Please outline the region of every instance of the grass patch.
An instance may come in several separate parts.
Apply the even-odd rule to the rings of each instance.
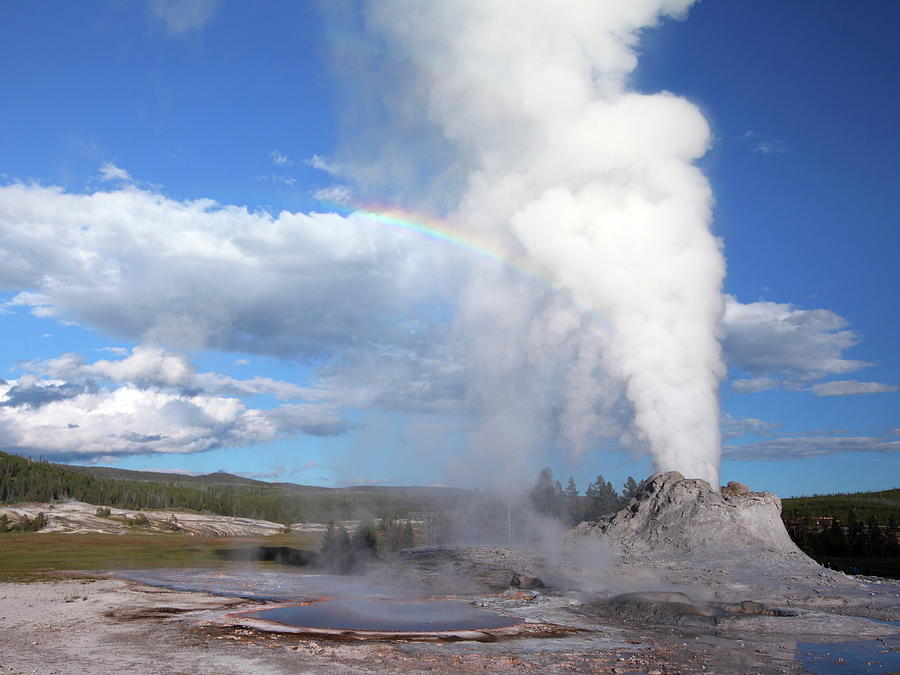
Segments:
[[[232,548],[239,549],[255,546],[284,546],[317,550],[321,536],[314,533],[270,536],[266,537],[196,537],[180,534],[126,534],[122,535],[90,533],[78,534],[48,533],[43,534],[7,533],[0,536],[0,581],[27,580],[34,576],[41,576],[45,581],[47,572],[79,570],[107,570],[161,567],[221,567],[225,564],[219,551]]]

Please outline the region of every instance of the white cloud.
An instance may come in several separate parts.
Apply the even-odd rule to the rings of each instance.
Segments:
[[[96,351],[108,352],[116,356],[126,356],[129,354],[129,350],[127,348],[115,346],[108,346],[104,347],[96,348]]]
[[[119,456],[134,454],[203,452],[221,447],[239,447],[273,441],[282,436],[301,433],[320,436],[344,433],[350,426],[330,406],[292,404],[268,410],[248,408],[238,399],[219,396],[180,394],[154,387],[142,388],[132,385],[100,389],[80,388],[44,382],[23,386],[23,382],[14,380],[0,385],[0,440],[4,447],[23,454],[63,459]]]
[[[789,151],[788,145],[778,139],[763,139],[758,132],[752,130],[748,130],[740,137],[743,143],[754,152],[765,155],[778,154],[785,153]]]
[[[772,460],[794,460],[842,453],[871,452],[889,453],[900,452],[900,442],[878,437],[855,436],[851,437],[831,436],[805,436],[803,437],[785,437],[738,445],[726,445],[723,449],[724,456],[731,459],[743,461]]]
[[[766,377],[755,377],[757,378],[735,379],[730,383],[733,390],[739,393],[755,393],[775,388],[780,384],[778,379]]]
[[[105,162],[100,168],[101,179],[105,181],[115,181],[130,182],[132,178],[128,171],[115,165],[110,162]]]
[[[164,23],[168,33],[173,35],[180,36],[192,31],[201,29],[213,18],[220,0],[150,0],[150,10],[153,16]]]
[[[318,154],[314,154],[309,158],[304,160],[304,164],[327,173],[333,176],[339,176],[342,172],[342,168],[337,164]]]
[[[251,362],[247,359],[246,359],[240,358],[242,359],[236,359],[235,361],[235,365],[244,366],[242,365],[247,365]]]
[[[758,418],[737,418],[728,413],[723,411],[721,418],[722,438],[736,438],[748,435],[767,435],[779,426],[777,423],[770,423]]]
[[[844,358],[844,352],[859,343],[860,339],[856,332],[847,329],[848,322],[842,317],[826,309],[807,310],[797,309],[791,304],[768,302],[741,303],[731,296],[726,296],[725,312],[722,323],[724,333],[722,342],[726,360],[729,366],[742,370],[753,377],[748,380],[738,380],[737,390],[760,391],[754,387],[771,388],[773,378],[784,379],[788,387],[799,388],[802,384],[830,375],[847,373],[869,366],[868,362]]]
[[[185,357],[170,353],[161,347],[137,346],[126,356],[118,360],[99,360],[88,364],[77,354],[66,354],[54,359],[22,364],[25,369],[60,381],[80,383],[96,379],[102,381],[146,387],[161,387],[183,392],[200,392],[210,395],[243,396],[260,395],[271,395],[283,401],[300,400],[322,400],[325,396],[321,390],[259,376],[243,380],[211,372],[197,372],[195,368]]]
[[[0,386],[0,437],[5,448],[24,454],[63,459],[157,453],[190,453],[207,451],[221,447],[237,447],[273,441],[283,434],[310,433],[317,435],[340,433],[348,428],[329,408],[311,406],[300,414],[293,405],[287,409],[260,410],[248,408],[236,398],[178,394],[154,388],[143,389],[130,385],[94,391],[67,392],[65,396],[33,404],[7,405],[10,390],[20,385],[16,380]]]
[[[859,395],[889,392],[897,391],[899,387],[877,382],[865,382],[850,380],[836,380],[832,381],[814,384],[808,389],[818,396],[836,396]]]
[[[425,300],[438,300],[453,292],[455,281],[449,267],[460,260],[434,244],[401,231],[374,225],[363,217],[282,212],[275,216],[207,200],[177,201],[136,188],[89,194],[68,194],[57,188],[17,184],[0,187],[0,288],[19,290],[7,307],[27,307],[38,316],[78,322],[92,328],[139,342],[167,344],[176,348],[211,348],[321,361],[348,351],[367,350],[370,343],[411,347],[422,339],[393,317],[409,315]]]
[[[318,436],[341,434],[353,426],[341,418],[337,408],[321,391],[263,377],[240,380],[212,372],[198,372],[186,359],[154,347],[135,347],[131,354],[117,361],[99,360],[87,365],[79,355],[69,354],[50,360],[23,364],[29,372],[14,380],[0,382],[0,444],[24,454],[84,459],[135,454],[200,452],[221,447],[236,447],[273,441],[284,435],[304,434]],[[271,395],[283,401],[302,401],[264,410],[249,408],[238,398],[258,394]]]
[[[331,186],[314,191],[313,196],[316,199],[325,202],[335,204],[348,205],[352,203],[352,192],[348,187],[341,185],[331,185]]]
[[[283,154],[276,149],[271,152],[270,156],[274,164],[283,166],[292,164],[293,163],[289,158],[289,157]]]
[[[297,182],[293,176],[281,174],[273,174],[267,175],[261,175],[257,176],[257,180],[262,181],[269,181],[275,183],[281,183],[287,185],[293,185]]]

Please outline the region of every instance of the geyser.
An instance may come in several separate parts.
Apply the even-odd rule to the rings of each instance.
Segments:
[[[720,440],[717,389],[724,372],[716,331],[724,308],[720,290],[725,268],[719,240],[710,232],[712,195],[707,179],[693,163],[706,152],[711,136],[706,120],[694,105],[670,93],[642,94],[629,89],[640,32],[664,17],[683,15],[693,0],[519,1],[421,3],[398,0],[370,4],[369,25],[382,33],[410,72],[405,102],[393,88],[390,109],[433,121],[456,158],[454,175],[462,188],[448,219],[502,245],[512,257],[554,281],[555,292],[501,269],[475,270],[462,302],[457,327],[468,341],[475,379],[470,402],[482,421],[476,444],[498,474],[524,464],[520,455],[559,431],[576,453],[598,437],[617,436],[623,446],[651,452],[657,471],[676,470],[718,486]],[[561,400],[547,401],[556,382],[561,383]]]

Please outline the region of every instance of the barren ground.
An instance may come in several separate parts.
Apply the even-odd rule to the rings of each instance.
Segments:
[[[761,598],[763,587],[798,614],[792,617],[742,616],[713,625],[691,625],[667,620],[665,612],[650,617],[641,613],[604,615],[602,597],[575,591],[468,590],[456,597],[539,624],[568,628],[554,637],[505,639],[494,642],[452,641],[415,642],[338,639],[273,633],[246,627],[225,615],[260,606],[261,602],[197,592],[179,592],[116,578],[76,578],[30,583],[0,583],[0,673],[149,673],[446,672],[733,672],[828,672],[824,666],[844,665],[839,672],[890,672],[898,667],[900,626],[886,622],[900,619],[899,585],[812,574],[808,579],[756,580],[756,585],[713,568],[690,572],[682,566],[638,568],[632,563],[619,563],[619,582],[655,580],[656,587],[671,588],[677,580],[683,590],[708,588],[719,597]],[[206,570],[191,579],[222,592],[239,587],[238,580],[263,575],[270,583],[281,574],[293,584],[304,580],[297,572],[280,572],[271,568],[244,567],[235,572]],[[482,579],[491,574],[484,561],[516,562],[516,551],[474,549],[464,557]],[[409,582],[423,571],[420,562],[406,564]],[[171,582],[170,571],[158,574],[161,583]],[[856,653],[848,642],[858,642],[864,651]],[[527,555],[517,561],[527,569]]]

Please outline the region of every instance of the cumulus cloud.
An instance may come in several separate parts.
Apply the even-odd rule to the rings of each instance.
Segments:
[[[348,205],[352,203],[352,192],[347,186],[341,185],[332,185],[315,191],[314,190],[313,197],[318,200],[334,204]]]
[[[132,178],[128,171],[115,165],[110,162],[105,162],[100,168],[101,180],[108,181],[131,182]]]
[[[193,31],[201,29],[213,18],[220,0],[191,0],[187,1],[179,0],[150,0],[150,10],[153,17],[163,22],[169,35],[181,36]]]
[[[302,434],[324,436],[343,433],[351,427],[332,403],[323,400],[321,392],[262,377],[239,380],[215,373],[197,372],[185,359],[157,348],[136,347],[129,356],[116,361],[100,360],[89,364],[74,354],[36,363],[23,364],[44,377],[29,373],[0,385],[0,443],[23,454],[78,460],[134,454],[203,452],[221,447],[236,447],[269,442],[286,435]],[[271,409],[248,408],[238,397],[263,393],[284,400],[315,400],[303,403],[286,403]]]
[[[865,382],[850,380],[835,380],[833,381],[814,384],[808,389],[818,396],[836,396],[859,395],[897,391],[899,387],[878,382]]]
[[[363,217],[282,212],[275,216],[206,200],[178,201],[136,188],[89,194],[69,194],[58,188],[16,184],[0,187],[0,288],[18,291],[8,307],[27,307],[38,316],[75,321],[134,341],[166,344],[178,349],[207,348],[319,361],[370,344],[407,345],[414,336],[392,317],[410,315],[423,300],[436,301],[454,291],[450,265],[461,261],[409,233],[374,226]]]
[[[844,453],[870,452],[891,453],[900,451],[900,440],[891,440],[879,437],[861,436],[804,436],[778,438],[739,445],[727,445],[722,449],[726,458],[745,461],[766,460],[789,460],[809,458]]]
[[[348,425],[329,409],[318,408],[303,411],[275,409],[271,410],[250,409],[236,398],[178,394],[153,388],[141,389],[131,384],[116,388],[82,392],[32,405],[0,406],[0,437],[5,447],[19,453],[61,459],[155,453],[186,453],[201,452],[223,447],[237,447],[273,441],[285,433],[342,433]],[[14,381],[0,387],[0,401],[8,401],[9,391],[17,386]]]
[[[868,362],[844,358],[844,352],[859,343],[860,337],[855,331],[849,330],[847,320],[833,312],[825,309],[803,310],[790,304],[763,301],[743,304],[731,296],[726,296],[722,343],[728,365],[753,376],[748,380],[737,380],[736,390],[757,391],[774,386],[772,378],[783,379],[789,387],[800,388],[805,383],[830,375],[848,373],[872,365]]]
[[[4,382],[0,386],[6,385],[5,397],[0,402],[0,407],[13,407],[28,406],[34,408],[56,401],[60,401],[71,398],[85,392],[89,388],[82,384],[76,384],[59,381],[41,381],[34,377],[27,376],[12,382]]]
[[[321,400],[326,395],[320,390],[259,376],[243,380],[212,372],[198,372],[186,357],[168,352],[163,347],[149,346],[135,346],[125,358],[114,360],[99,360],[87,364],[80,355],[68,353],[53,359],[23,364],[23,368],[50,377],[72,382],[89,382],[97,380],[148,387],[165,387],[185,392],[200,392],[212,395],[233,395],[237,396],[270,395],[284,401],[295,400]]]

